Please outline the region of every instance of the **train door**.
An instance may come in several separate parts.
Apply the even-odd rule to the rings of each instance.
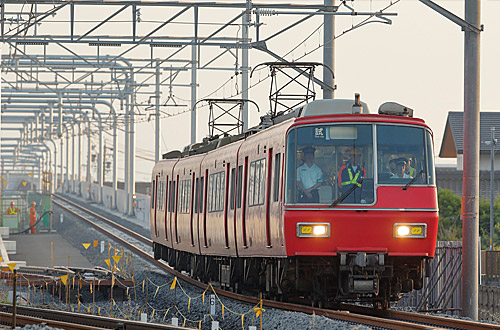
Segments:
[[[246,223],[246,219],[247,197],[247,189],[248,183],[247,185],[248,177],[248,156],[246,156],[244,162],[244,164],[242,174],[243,174],[242,178],[242,182],[241,189],[242,187],[241,200],[242,198],[241,205],[241,220],[242,240],[243,248],[248,248],[247,236]]]
[[[207,189],[208,183],[205,183],[205,186],[200,190],[203,191],[203,237],[204,247],[208,249],[207,232],[207,204]],[[205,174],[205,181],[209,180],[208,179],[208,169],[206,169]]]
[[[158,174],[157,176],[156,174],[155,179],[152,183],[152,193],[153,191],[151,202],[151,207],[153,211],[154,229],[155,234],[156,238],[158,236],[157,223],[157,205],[158,185]]]
[[[179,175],[177,175],[177,186],[176,188],[174,183],[174,187],[175,193],[174,200],[175,198],[174,213],[174,227],[175,239],[175,243],[179,244],[178,237],[179,239],[178,232],[177,220],[178,214],[178,209],[179,181]]]
[[[194,241],[194,222],[195,204],[194,206],[195,202],[197,196],[195,196],[195,191],[196,187],[195,180],[195,174],[193,171],[192,175],[191,186],[191,192],[190,199],[191,197],[190,210],[190,234],[191,246],[193,247],[195,246]],[[196,179],[196,183],[197,181],[199,179]]]
[[[229,169],[229,176],[226,178],[229,183],[228,202],[227,223],[232,222],[232,228],[233,230],[231,234],[233,238],[234,249],[236,249],[236,236],[235,227],[236,205],[236,174],[237,166]]]
[[[271,177],[273,166],[273,148],[269,148],[268,155],[268,164],[266,176],[267,186],[266,194],[265,199],[266,224],[266,248],[272,248],[271,237],[271,181]]]
[[[165,237],[166,241],[168,241],[167,228],[167,220],[169,215],[170,207],[170,194],[171,196],[170,187],[169,177],[167,174],[165,182],[165,195],[164,214],[164,219],[165,233]]]
[[[228,201],[229,193],[229,189],[230,181],[229,177],[230,171],[230,163],[226,163],[225,185],[224,210],[224,232],[225,244],[225,248],[229,248],[230,247],[229,242],[229,230],[228,217],[229,199]]]

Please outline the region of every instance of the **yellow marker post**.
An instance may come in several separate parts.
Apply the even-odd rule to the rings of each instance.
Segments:
[[[171,290],[175,289],[177,277],[175,277],[170,287],[170,291]]]
[[[7,264],[7,265],[11,272],[13,272],[16,266],[16,263],[11,263]]]
[[[121,258],[121,256],[117,255],[113,256],[112,255],[113,261],[114,259],[115,264],[119,263],[119,262]]]
[[[104,260],[108,266],[109,268],[110,266],[110,259],[106,259]]]
[[[66,285],[68,277],[68,275],[64,275],[59,277],[63,284]]]

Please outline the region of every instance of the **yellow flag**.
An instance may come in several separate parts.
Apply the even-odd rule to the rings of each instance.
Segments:
[[[109,268],[110,266],[110,259],[106,259],[104,260],[108,266]]]
[[[257,307],[253,308],[253,309],[256,313],[256,317],[258,317],[262,315],[262,314],[265,310],[265,309]]]
[[[87,309],[87,313],[90,313],[90,306],[88,306]]]
[[[175,277],[170,287],[170,290],[174,289],[176,284],[177,277]]]
[[[190,309],[191,297],[189,297],[188,304],[188,311],[190,311]]]
[[[33,176],[33,172],[30,172],[29,175],[32,176]]]
[[[63,284],[66,285],[67,281],[68,275],[64,275],[60,277],[59,277]]]
[[[22,185],[25,187],[27,183],[26,181],[22,181]]]
[[[82,243],[82,244],[86,250],[87,249],[89,248],[91,244],[89,243]]]
[[[114,256],[112,256],[112,257],[116,264],[117,263],[120,261],[121,257],[122,256],[116,255]]]
[[[11,272],[13,272],[14,268],[15,270],[16,264],[17,263],[11,263],[7,264],[7,265]]]

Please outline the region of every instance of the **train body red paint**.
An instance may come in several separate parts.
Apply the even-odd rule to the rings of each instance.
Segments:
[[[236,137],[226,137],[187,149],[182,153],[169,153],[153,169],[150,225],[156,258],[166,260],[173,266],[203,280],[219,282],[222,287],[237,289],[253,287],[265,292],[271,297],[301,295],[308,295],[320,304],[335,301],[362,300],[386,304],[391,300],[397,300],[402,293],[421,288],[425,263],[434,256],[438,224],[438,213],[431,131],[422,120],[403,116],[357,113],[352,113],[349,100],[331,100],[310,103],[288,118],[275,118],[275,125]],[[313,187],[305,187],[311,178],[299,173],[307,166],[311,169],[311,157],[312,163],[318,168]],[[347,167],[355,172],[362,168],[362,175],[342,182],[342,169]]]

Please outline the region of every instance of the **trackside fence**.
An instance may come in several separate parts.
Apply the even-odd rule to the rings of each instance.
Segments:
[[[396,306],[401,307],[407,307],[419,311],[437,312],[455,315],[460,315],[462,307],[462,241],[439,241],[437,245],[434,259],[430,263],[427,275],[424,279],[424,285],[422,290],[415,290],[403,296]],[[479,287],[479,319],[500,322],[500,251],[481,251],[481,284]]]

